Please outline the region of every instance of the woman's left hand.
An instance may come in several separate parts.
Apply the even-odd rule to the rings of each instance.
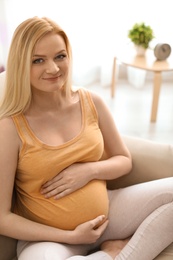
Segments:
[[[91,171],[90,167],[86,167],[91,163],[75,163],[62,171],[51,180],[47,182],[43,185],[41,189],[41,193],[47,198],[53,197],[53,195],[55,199],[59,199],[79,189],[87,184],[91,179]]]

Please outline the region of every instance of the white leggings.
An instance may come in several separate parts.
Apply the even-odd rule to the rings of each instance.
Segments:
[[[64,259],[73,260],[77,259],[96,260],[108,260],[112,259],[109,255],[99,250],[94,253],[89,253],[90,250],[96,250],[103,241],[109,240],[124,239],[132,236],[132,237],[125,247],[115,259],[118,260],[152,260],[171,243],[173,242],[173,177],[135,185],[125,188],[114,190],[112,191],[108,190],[109,199],[110,201],[109,224],[106,230],[100,239],[95,244],[89,245],[71,245],[49,242],[34,242],[18,241],[18,260],[66,260]]]

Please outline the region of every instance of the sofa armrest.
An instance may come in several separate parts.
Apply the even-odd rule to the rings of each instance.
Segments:
[[[173,177],[173,146],[168,144],[163,144],[157,143],[139,138],[132,137],[126,136],[122,136],[125,143],[130,151],[132,158],[133,165],[132,169],[130,173],[124,176],[114,180],[108,181],[107,184],[109,189],[119,188],[143,182],[159,179],[167,177]]]
[[[17,240],[7,237],[0,235],[0,260],[10,260],[15,259],[16,255],[16,250]]]

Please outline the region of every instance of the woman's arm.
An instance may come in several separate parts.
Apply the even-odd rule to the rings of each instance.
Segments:
[[[85,185],[90,181],[96,179],[104,180],[108,180],[117,178],[126,174],[131,170],[132,164],[131,156],[118,131],[116,127],[115,122],[109,110],[101,98],[97,94],[92,93],[93,101],[97,111],[99,122],[99,126],[103,136],[104,141],[104,145],[105,151],[104,158],[97,162],[77,163],[72,165],[65,169],[54,178],[43,185],[41,192],[44,196],[48,198],[54,196],[55,199],[58,199],[67,195],[79,189]]]
[[[117,178],[129,173],[132,167],[132,162],[131,155],[128,149],[124,143],[118,131],[114,120],[110,111],[101,98],[97,95],[93,93],[92,94],[93,102],[94,102],[98,115],[99,120],[99,124],[103,137],[104,141],[105,155],[105,160],[103,157],[101,161],[95,163],[93,171],[93,174],[94,178],[99,179],[103,179],[108,180]]]
[[[16,168],[17,168],[18,156],[20,145],[20,140],[15,129],[13,122],[10,118],[0,120],[0,206],[0,234],[18,239],[32,241],[52,241],[72,244],[91,243],[95,242],[101,235],[104,231],[108,223],[106,220],[103,224],[104,217],[100,216],[95,219],[78,226],[74,231],[67,231],[58,229],[44,225],[31,221],[12,213],[11,208],[11,204],[14,184]],[[95,227],[102,223],[103,223],[99,228],[95,229]]]

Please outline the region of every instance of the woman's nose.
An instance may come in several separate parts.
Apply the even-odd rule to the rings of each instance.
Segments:
[[[48,62],[46,70],[47,73],[51,73],[54,74],[58,72],[59,70],[58,64],[56,62],[52,61],[51,61],[49,62]]]

